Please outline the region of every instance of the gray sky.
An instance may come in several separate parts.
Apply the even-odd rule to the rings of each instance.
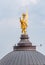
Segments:
[[[0,0],[0,59],[8,53],[12,51],[13,50],[13,46],[18,43],[20,39],[19,40],[21,33],[20,25],[19,18],[21,17],[22,13],[26,12],[27,9],[28,11],[28,16],[29,14],[28,23],[28,27],[27,32],[30,38],[30,40],[32,43],[32,44],[37,46],[37,51],[38,51],[45,55],[45,0],[18,0],[20,1],[16,0]],[[41,48],[40,45],[40,44],[42,44]]]

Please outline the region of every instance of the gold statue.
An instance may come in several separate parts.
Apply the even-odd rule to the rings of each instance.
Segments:
[[[28,14],[23,13],[21,18],[20,19],[21,27],[23,35],[24,34],[26,34],[26,30],[28,26]]]

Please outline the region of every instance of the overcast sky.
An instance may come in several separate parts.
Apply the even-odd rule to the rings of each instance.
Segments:
[[[19,42],[21,34],[20,23],[20,19],[19,18],[21,17],[22,13],[23,13],[27,12],[25,11],[28,10],[28,16],[29,14],[28,23],[28,27],[27,32],[30,38],[30,40],[32,43],[32,44],[37,46],[37,51],[38,51],[45,55],[45,0],[0,0],[0,59],[8,53],[12,51],[13,50],[13,46]],[[39,45],[42,44],[42,46]]]

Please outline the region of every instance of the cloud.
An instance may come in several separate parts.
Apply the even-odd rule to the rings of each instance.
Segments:
[[[19,20],[14,18],[6,18],[1,20],[0,21],[0,28],[7,27],[12,27],[19,28],[20,26]]]
[[[30,6],[31,4],[34,4],[34,5],[37,4],[39,0],[20,0],[18,1],[18,0],[14,0],[12,1],[12,0],[8,0],[6,1],[6,0],[2,0],[0,1],[0,20],[1,18],[6,18],[6,17],[14,17],[14,16],[18,16],[22,10],[24,11],[24,9],[28,8],[28,7],[32,7]],[[19,13],[17,13],[18,11]],[[29,6],[28,6],[29,5]],[[22,8],[23,8],[23,9]]]
[[[36,4],[41,0],[30,0],[31,3]]]
[[[32,4],[36,4],[41,0],[21,0],[21,5],[24,6]]]
[[[0,8],[6,9],[4,8],[8,9],[7,8],[11,9],[12,7],[12,9],[16,9],[16,8],[24,6],[32,4],[36,4],[41,0],[18,0],[20,1],[16,0],[12,0],[14,1],[10,0],[5,1],[7,0],[1,0],[0,3]],[[15,7],[15,8],[14,8],[14,7]]]
[[[42,27],[44,27],[45,29],[45,20],[40,22]]]

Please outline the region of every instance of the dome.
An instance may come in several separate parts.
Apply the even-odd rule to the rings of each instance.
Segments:
[[[9,53],[2,59],[1,58],[0,65],[44,65],[45,63],[45,56],[38,52],[33,50],[34,51],[29,50],[31,51],[25,51],[27,50],[23,51],[13,51]]]
[[[45,56],[39,52],[37,51],[36,50],[36,46],[32,46],[32,44],[29,40],[27,35],[21,35],[21,39],[17,46],[15,46],[13,47],[13,51],[9,53],[0,60],[0,65],[45,65]],[[30,43],[29,44],[29,42],[30,42]]]

